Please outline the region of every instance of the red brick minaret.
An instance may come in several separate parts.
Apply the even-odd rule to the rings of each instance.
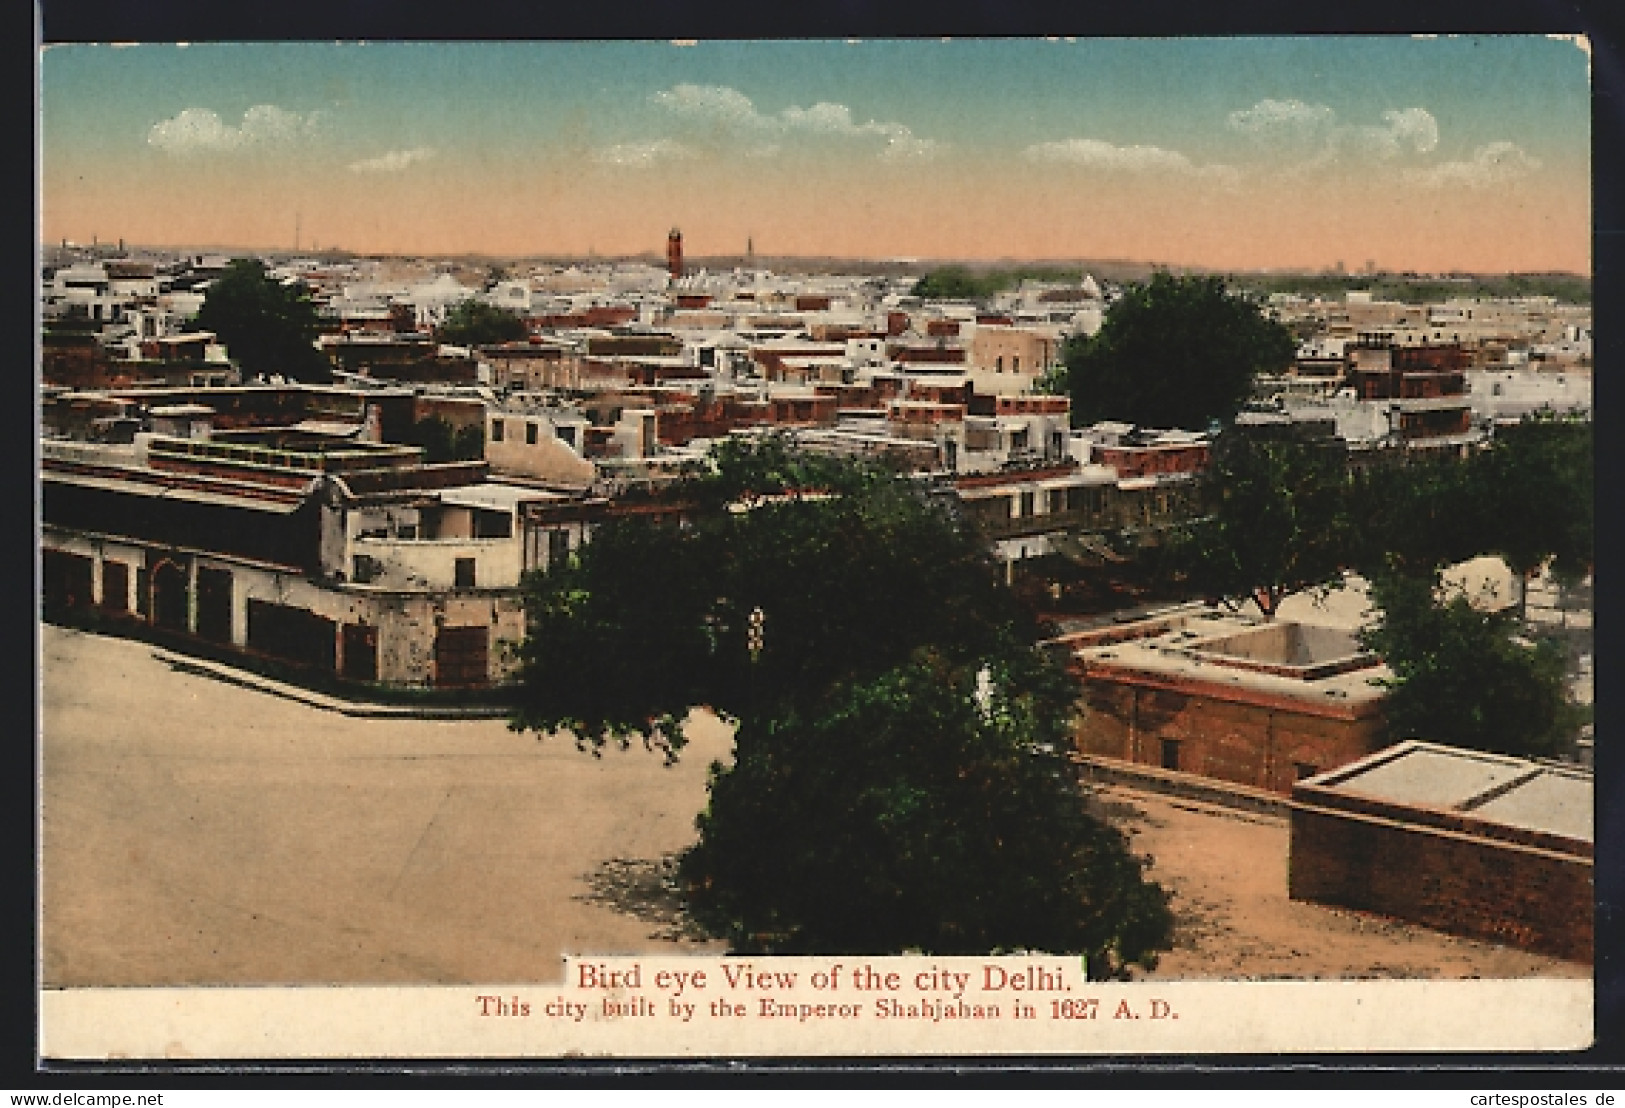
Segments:
[[[679,229],[673,228],[669,234],[667,246],[667,261],[669,274],[673,280],[682,278],[684,271],[682,249],[682,237]]]

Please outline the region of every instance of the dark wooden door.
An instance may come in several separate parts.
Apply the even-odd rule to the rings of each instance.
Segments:
[[[435,661],[433,684],[438,687],[469,687],[482,686],[488,684],[488,650],[489,630],[483,626],[467,627],[442,627],[437,634],[434,647]]]
[[[200,637],[222,643],[230,642],[231,637],[233,575],[227,570],[200,566],[197,573],[197,633]]]
[[[172,562],[164,561],[155,568],[152,575],[153,599],[152,603],[153,623],[169,630],[187,631],[188,587],[186,570]]]
[[[93,560],[88,557],[63,551],[46,549],[42,552],[41,571],[46,611],[84,610],[92,605]]]
[[[362,681],[376,681],[378,669],[377,644],[377,627],[365,625],[345,624],[342,629],[342,675],[348,679]]]
[[[129,572],[126,563],[104,560],[102,572],[102,591],[101,606],[106,611],[120,613],[128,612],[129,607]]]
[[[304,609],[250,598],[247,607],[247,646],[263,653],[329,672],[336,670],[337,625],[331,620]]]

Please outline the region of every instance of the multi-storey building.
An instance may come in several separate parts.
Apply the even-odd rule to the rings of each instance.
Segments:
[[[226,441],[142,434],[126,446],[47,440],[42,458],[44,603],[48,613],[144,622],[163,632],[357,681],[397,686],[467,687],[499,683],[511,673],[525,626],[520,587],[522,574],[543,568],[574,550],[613,508],[607,501],[490,481],[485,461],[425,464],[420,449],[330,438],[282,428]]]

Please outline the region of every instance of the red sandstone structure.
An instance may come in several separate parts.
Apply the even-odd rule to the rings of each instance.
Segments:
[[[670,277],[674,280],[680,279],[684,274],[684,268],[682,248],[682,237],[679,229],[673,228],[669,233],[667,245],[667,266]]]

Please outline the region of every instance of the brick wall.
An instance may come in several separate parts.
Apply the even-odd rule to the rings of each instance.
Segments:
[[[904,363],[961,364],[966,361],[966,350],[962,347],[939,347],[892,344],[888,348],[888,355],[892,360]]]
[[[1335,768],[1379,750],[1386,742],[1381,715],[1316,714],[1281,705],[1239,703],[1195,690],[1185,691],[1146,687],[1091,674],[1085,682],[1086,708],[1076,734],[1077,751],[1154,766],[1164,766],[1164,740],[1178,742],[1176,769],[1288,795],[1298,777]]]
[[[1193,444],[1188,446],[1168,447],[1097,447],[1093,453],[1096,462],[1116,469],[1120,478],[1129,478],[1154,474],[1199,472],[1208,465],[1210,453],[1207,444]]]
[[[1367,814],[1296,804],[1291,817],[1289,897],[1389,915],[1459,935],[1513,945],[1572,960],[1593,960],[1593,865],[1590,858]]]

